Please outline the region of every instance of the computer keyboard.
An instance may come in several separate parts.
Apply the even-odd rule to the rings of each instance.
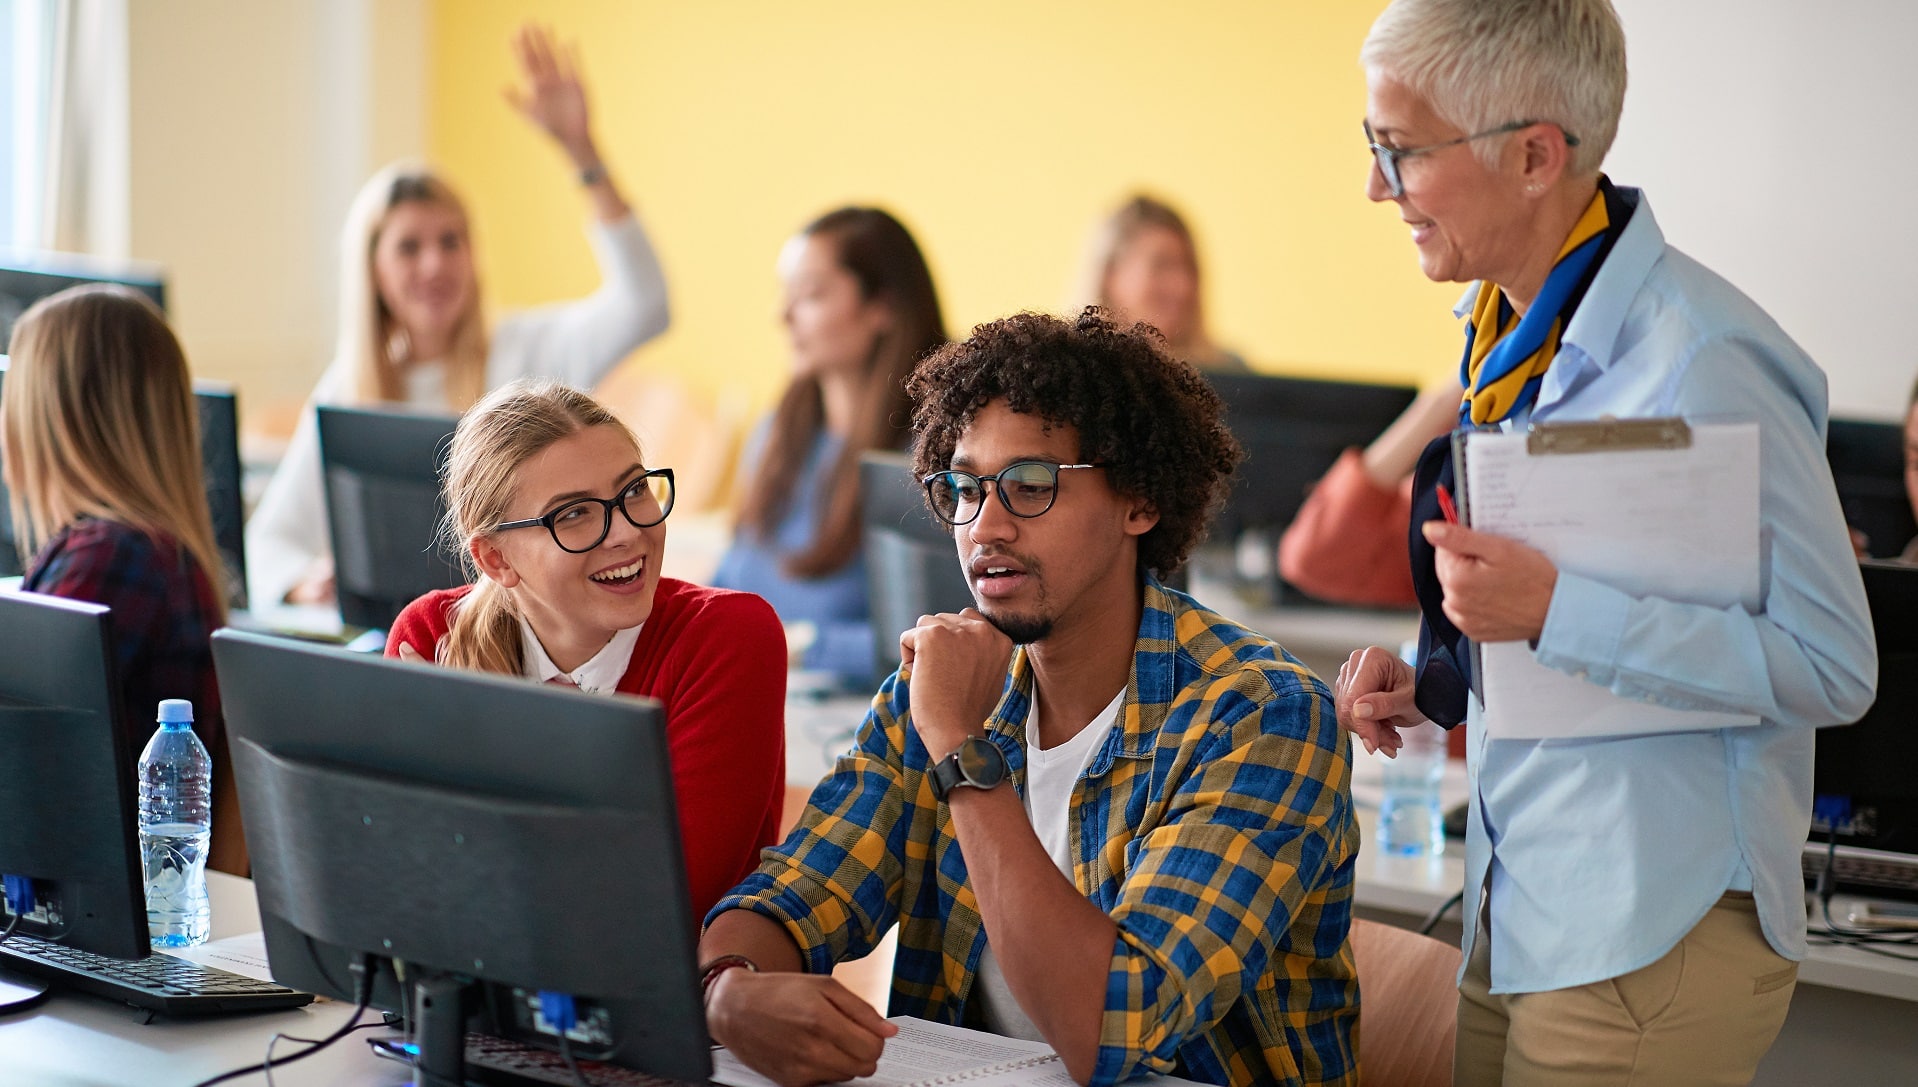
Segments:
[[[26,935],[15,935],[0,944],[0,964],[47,980],[62,988],[86,992],[172,1015],[198,1015],[248,1012],[304,1006],[314,999],[311,994],[156,952],[144,959],[127,960],[104,956]]]
[[[466,1076],[469,1081],[492,1087],[513,1087],[550,1084],[571,1087],[578,1084],[559,1053],[508,1039],[479,1034],[467,1034],[465,1052]],[[579,1060],[581,1072],[591,1087],[695,1087],[683,1081],[672,1080],[594,1061]]]

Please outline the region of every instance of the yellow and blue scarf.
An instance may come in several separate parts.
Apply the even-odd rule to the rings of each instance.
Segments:
[[[1522,318],[1517,315],[1501,287],[1483,280],[1466,327],[1466,341],[1460,377],[1465,392],[1461,406],[1461,425],[1493,425],[1530,406],[1535,400],[1545,374],[1558,351],[1565,320],[1569,318],[1568,302],[1578,293],[1604,245],[1609,224],[1606,185],[1602,183],[1564,243],[1540,293]],[[1495,336],[1479,336],[1479,329],[1496,329]]]

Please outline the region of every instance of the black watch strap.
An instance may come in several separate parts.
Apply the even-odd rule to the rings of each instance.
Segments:
[[[961,786],[990,789],[1004,782],[1008,772],[1004,754],[989,738],[976,736],[965,739],[951,754],[932,765],[929,771],[930,784],[936,800],[945,802],[953,789]]]

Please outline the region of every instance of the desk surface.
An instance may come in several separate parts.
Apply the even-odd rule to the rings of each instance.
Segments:
[[[268,1040],[278,1031],[305,1038],[324,1037],[338,1028],[353,1009],[339,1002],[319,1001],[305,1008],[252,1015],[143,1021],[146,1013],[103,999],[79,994],[58,994],[34,1008],[0,1019],[0,1078],[10,1084],[57,1084],[74,1087],[149,1087],[154,1084],[185,1085],[263,1060]],[[409,1083],[408,1069],[373,1055],[363,1040],[379,1030],[356,1031],[317,1055],[274,1070],[273,1082],[282,1087],[314,1087],[347,1083],[376,1087]],[[209,873],[213,939],[258,931],[259,919],[251,882],[220,873]],[[303,1047],[283,1042],[275,1049],[276,1058],[290,1055]],[[240,1083],[265,1082],[257,1077]]]

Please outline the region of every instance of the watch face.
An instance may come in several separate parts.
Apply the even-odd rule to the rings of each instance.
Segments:
[[[973,737],[961,743],[955,753],[961,775],[965,782],[976,787],[991,788],[999,785],[1006,773],[1006,763],[1002,752],[989,739]]]

